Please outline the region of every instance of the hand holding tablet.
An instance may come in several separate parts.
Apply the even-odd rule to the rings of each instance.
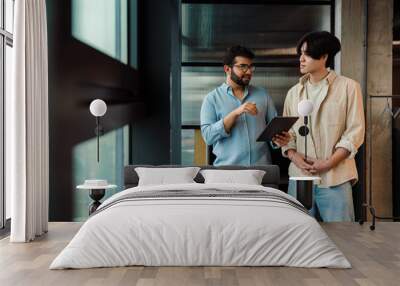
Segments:
[[[272,142],[276,145],[280,147],[284,146],[288,144],[291,138],[291,136],[288,132],[284,131],[281,133],[277,134],[272,138]]]
[[[288,132],[289,130],[294,124],[298,119],[300,117],[287,117],[277,116],[270,121],[264,130],[259,136],[257,140],[258,141],[272,141],[275,137],[281,139],[283,141],[285,136],[279,135],[284,132]]]

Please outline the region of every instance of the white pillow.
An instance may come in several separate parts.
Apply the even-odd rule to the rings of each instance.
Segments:
[[[139,179],[138,186],[158,185],[173,184],[195,183],[194,179],[201,168],[196,167],[158,168],[154,168],[138,167],[134,169],[138,173]]]
[[[261,185],[264,176],[266,172],[261,170],[223,170],[207,169],[205,170],[201,170],[200,172],[204,178],[206,183],[231,183],[242,184],[257,185]]]

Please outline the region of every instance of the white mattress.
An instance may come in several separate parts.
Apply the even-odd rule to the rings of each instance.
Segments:
[[[72,240],[50,265],[50,269],[106,267],[136,265],[155,266],[280,266],[350,268],[350,263],[323,230],[315,219],[290,205],[261,199],[231,198],[168,198],[125,201],[105,207],[120,197],[132,192],[142,192],[152,190],[202,190],[206,188],[214,188],[232,190],[261,190],[282,196],[291,200],[295,200],[279,190],[258,186],[231,184],[181,184],[173,185],[131,188],[119,193],[108,199],[99,207],[105,209],[89,218]]]

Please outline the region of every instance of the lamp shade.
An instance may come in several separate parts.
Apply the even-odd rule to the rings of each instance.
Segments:
[[[103,100],[99,99],[96,99],[92,101],[90,105],[90,111],[93,116],[99,117],[103,116],[106,112],[107,110],[107,106],[105,102]]]
[[[306,99],[301,101],[298,104],[298,111],[299,115],[303,116],[307,116],[311,114],[313,110],[313,104],[311,100]]]

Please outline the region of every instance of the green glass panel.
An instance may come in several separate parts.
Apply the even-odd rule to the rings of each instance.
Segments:
[[[182,148],[181,157],[181,161],[182,165],[193,165],[194,163],[194,130],[187,129],[183,129],[181,132],[181,144]]]
[[[130,66],[131,66],[136,69],[138,68],[138,14],[138,0],[130,0],[129,5],[130,3],[129,12],[130,24],[129,28],[130,38],[130,47]]]
[[[128,32],[127,25],[128,21],[127,16],[127,0],[72,0],[72,36],[78,40],[96,49],[101,52],[119,60],[124,63],[128,64]]]
[[[182,115],[182,124],[187,125],[200,125],[200,111],[203,99],[208,93],[226,81],[226,76],[222,67],[182,67]],[[266,88],[272,98],[279,113],[281,113],[283,108],[284,100],[289,89],[298,82],[299,74],[297,67],[258,67],[252,77],[251,84],[260,87]]]
[[[306,32],[317,30],[330,30],[331,20],[331,7],[328,2],[323,5],[276,5],[216,4],[182,4],[182,62],[214,62],[221,63],[225,51],[228,47],[239,44],[251,48],[256,54],[255,62],[271,62],[270,56],[287,56],[294,55],[297,42]]]

